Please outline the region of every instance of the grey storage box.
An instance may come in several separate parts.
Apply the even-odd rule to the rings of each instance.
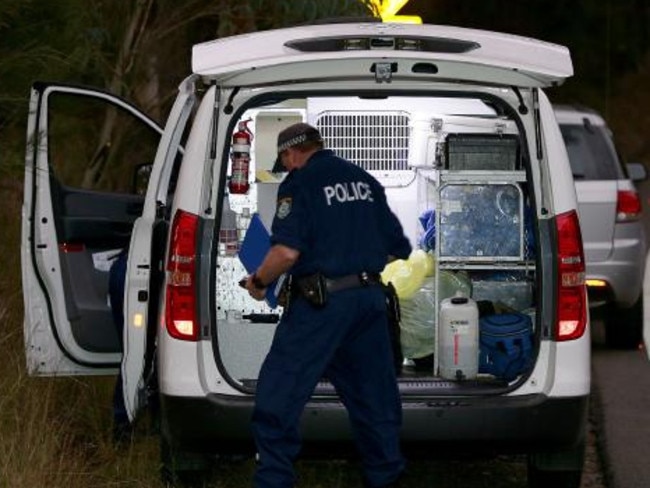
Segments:
[[[518,136],[511,134],[449,134],[446,139],[445,156],[445,169],[457,171],[475,170],[502,171],[515,171],[521,168],[519,152]]]

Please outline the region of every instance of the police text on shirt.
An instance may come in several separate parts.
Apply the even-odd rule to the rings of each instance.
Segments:
[[[360,181],[354,182],[335,183],[337,184],[323,187],[328,206],[332,205],[332,198],[335,198],[339,203],[343,203],[360,200],[373,201],[372,191],[369,184],[365,182]]]

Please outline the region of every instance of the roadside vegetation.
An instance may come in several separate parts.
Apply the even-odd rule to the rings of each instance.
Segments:
[[[112,378],[31,378],[26,375],[22,326],[23,314],[19,252],[20,212],[22,189],[20,174],[13,178],[4,175],[0,181],[2,200],[0,212],[2,271],[0,275],[0,400],[0,488],[34,487],[75,488],[94,486],[157,486],[157,444],[145,437],[119,451],[113,446],[110,435]]]

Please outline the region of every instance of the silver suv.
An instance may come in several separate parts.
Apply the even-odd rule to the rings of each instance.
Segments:
[[[593,110],[581,107],[567,106],[554,106],[555,113],[566,145],[575,183],[579,207],[580,223],[587,266],[587,278],[590,306],[604,312],[607,344],[612,347],[623,348],[636,348],[641,340],[643,317],[643,281],[646,253],[646,239],[642,219],[642,202],[633,182],[646,179],[646,168],[639,163],[622,164],[618,156],[611,132],[603,118]]]

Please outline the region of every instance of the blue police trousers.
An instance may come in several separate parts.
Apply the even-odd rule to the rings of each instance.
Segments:
[[[402,418],[401,404],[391,353],[387,324],[385,297],[380,286],[370,286],[345,290],[330,294],[328,302],[323,308],[315,309],[302,298],[296,299],[278,326],[269,352],[262,366],[258,380],[252,426],[258,453],[258,462],[254,478],[255,488],[289,488],[295,485],[294,462],[300,451],[301,441],[299,426],[300,417],[317,383],[324,376],[331,381],[347,410],[356,444],[362,459],[364,482],[371,487],[379,487],[393,482],[405,468],[399,445],[399,433]]]

